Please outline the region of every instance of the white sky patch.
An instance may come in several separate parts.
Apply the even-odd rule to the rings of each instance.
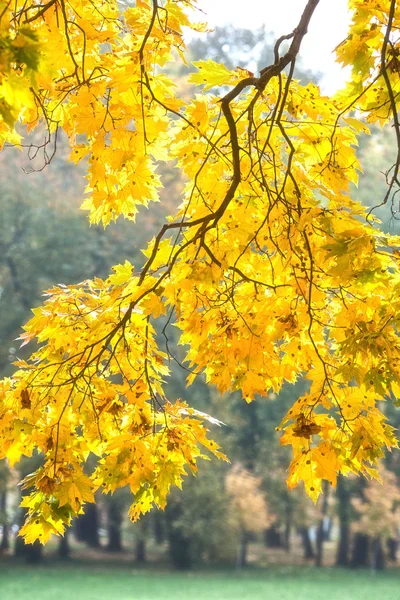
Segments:
[[[320,0],[310,24],[309,31],[302,42],[301,53],[304,67],[324,74],[321,85],[324,92],[330,94],[343,85],[345,80],[345,73],[334,59],[333,50],[347,35],[349,23],[349,14],[347,8],[347,0]],[[306,0],[228,0],[199,0],[198,6],[206,13],[205,19],[212,27],[225,25],[229,23],[237,27],[255,29],[265,24],[266,30],[275,32],[277,37],[291,32],[296,26],[306,4]],[[202,15],[198,14],[198,20],[203,20]]]

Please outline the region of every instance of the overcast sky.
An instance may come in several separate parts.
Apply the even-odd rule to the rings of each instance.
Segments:
[[[332,92],[341,85],[344,80],[344,76],[338,64],[334,62],[332,51],[347,35],[348,24],[349,20],[347,8],[347,0],[320,0],[310,25],[309,31],[302,44],[302,53],[304,67],[325,73],[322,85],[323,89],[328,93]],[[291,32],[297,24],[307,0],[199,0],[199,6],[207,15],[207,20],[211,26],[222,25],[230,23],[238,27],[255,28],[265,24],[267,30],[276,32],[277,36]]]

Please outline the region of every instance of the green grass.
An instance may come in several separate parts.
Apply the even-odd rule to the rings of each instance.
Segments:
[[[49,564],[35,568],[0,563],[0,600],[398,600],[400,596],[399,571],[390,571],[373,576],[368,572],[355,572],[332,569],[315,569],[294,567],[274,567],[270,569],[250,569],[240,573],[233,571],[206,570],[187,573],[170,573],[151,569],[142,570],[109,566],[90,566],[71,563],[67,566],[53,566]]]

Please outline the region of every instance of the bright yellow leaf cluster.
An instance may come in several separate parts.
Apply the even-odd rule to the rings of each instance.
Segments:
[[[99,487],[106,493],[129,484],[135,498],[130,513],[134,520],[154,504],[164,506],[170,485],[180,485],[187,468],[194,472],[203,447],[222,458],[218,446],[207,438],[206,417],[181,400],[174,403],[165,398],[163,383],[169,374],[168,359],[156,340],[157,320],[161,315],[180,329],[180,343],[187,346],[186,359],[190,384],[200,372],[222,392],[240,389],[247,402],[306,376],[311,389],[296,401],[281,425],[283,444],[291,444],[294,454],[288,481],[290,489],[303,480],[308,494],[316,501],[324,479],[335,485],[338,472],[375,475],[374,463],[398,442],[380,407],[383,399],[400,394],[400,314],[399,239],[379,232],[371,215],[349,196],[360,170],[356,150],[358,134],[369,131],[364,122],[392,123],[400,145],[400,129],[397,123],[399,72],[395,33],[400,28],[400,10],[394,1],[351,1],[353,20],[348,39],[336,49],[338,60],[354,67],[347,89],[330,98],[322,95],[315,83],[302,84],[293,78],[296,57],[319,0],[308,0],[285,53],[277,42],[274,62],[256,75],[242,69],[232,71],[209,60],[198,63],[190,81],[204,86],[187,101],[164,71],[168,61],[184,60],[183,27],[189,26],[196,1],[138,0],[133,8],[110,0],[50,0],[46,3],[1,2],[1,31],[12,53],[22,42],[30,59],[19,65],[8,57],[1,64],[0,92],[11,108],[0,114],[0,127],[6,142],[15,137],[14,122],[47,124],[50,147],[59,126],[69,135],[72,161],[88,160],[87,208],[92,222],[106,224],[121,215],[133,220],[139,207],[157,199],[161,183],[156,171],[158,161],[172,161],[186,178],[181,207],[143,251],[147,262],[137,273],[129,262],[116,266],[108,279],[55,287],[25,327],[23,343],[35,339],[40,346],[28,362],[18,361],[14,379],[3,381],[0,409],[0,455],[12,463],[38,449],[45,457],[44,465],[25,483],[34,490],[24,503],[31,513],[23,532],[28,542],[61,532]],[[391,201],[398,188],[399,158],[389,177],[387,201]],[[88,475],[82,470],[90,452],[98,457],[96,469]],[[12,93],[20,76],[26,79],[23,103]]]

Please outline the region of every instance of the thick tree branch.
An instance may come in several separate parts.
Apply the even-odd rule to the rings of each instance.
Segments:
[[[165,224],[156,237],[152,253],[142,270],[140,281],[143,281],[155,258],[161,241],[167,231],[174,229],[183,229],[198,226],[206,227],[210,223],[216,225],[223,215],[234,196],[241,180],[240,167],[240,152],[236,125],[229,104],[235,99],[248,87],[253,86],[259,91],[251,102],[252,106],[272,78],[279,75],[296,57],[300,49],[301,43],[308,30],[309,23],[320,0],[309,0],[303,12],[298,25],[292,34],[279,38],[275,47],[275,63],[261,70],[259,78],[251,77],[242,80],[229,92],[221,100],[221,107],[229,128],[230,143],[232,151],[233,177],[229,188],[223,200],[217,210],[201,218],[190,221]],[[293,37],[289,50],[280,59],[277,54],[281,41]]]

